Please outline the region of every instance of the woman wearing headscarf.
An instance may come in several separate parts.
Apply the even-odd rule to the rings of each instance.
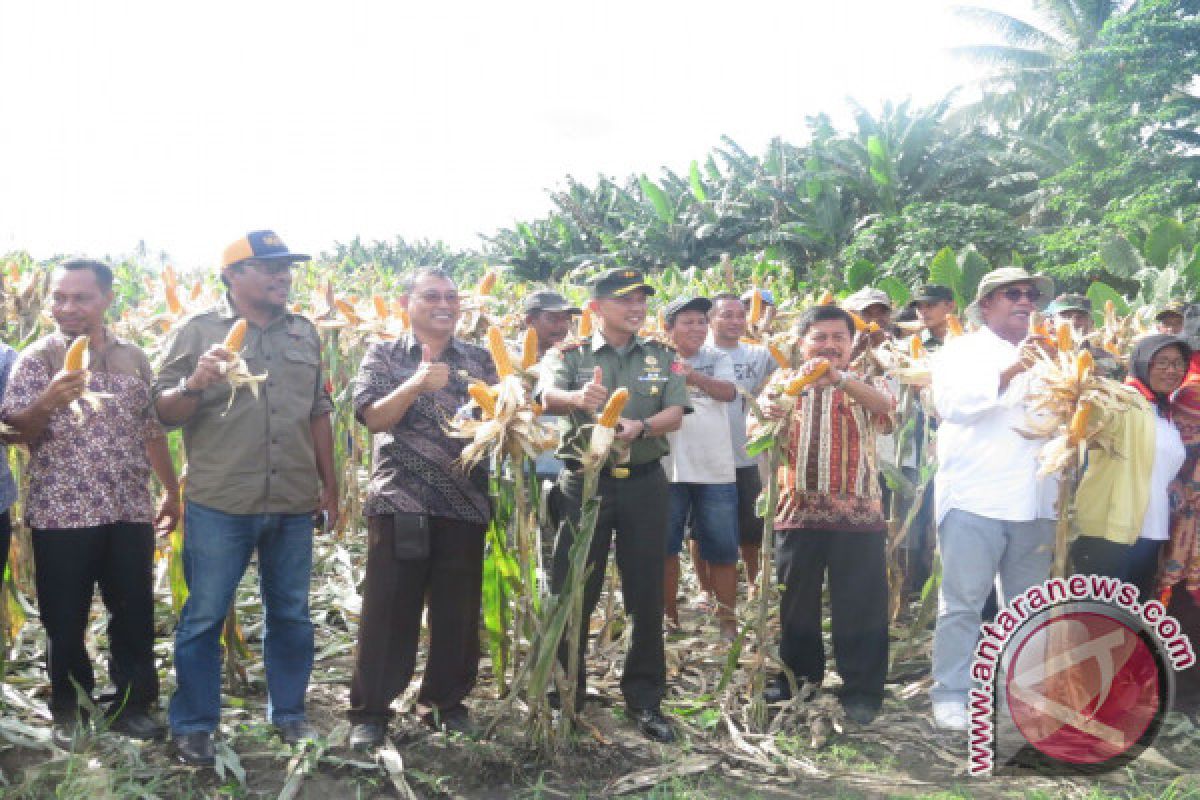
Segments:
[[[1131,354],[1128,384],[1146,400],[1112,421],[1117,453],[1113,455],[1099,449],[1089,450],[1087,467],[1076,496],[1076,522],[1079,534],[1071,550],[1075,572],[1116,577],[1137,586],[1143,602],[1154,596],[1161,552],[1171,535],[1171,487],[1185,461],[1186,453],[1180,433],[1172,421],[1172,395],[1181,386],[1192,351],[1184,341],[1171,335],[1151,335],[1139,341]]]

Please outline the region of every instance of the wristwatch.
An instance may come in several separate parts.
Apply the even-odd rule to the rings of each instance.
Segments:
[[[643,439],[648,437],[649,425],[647,420],[643,419],[639,421],[641,421],[642,427],[637,438],[639,439]]]
[[[839,389],[843,389],[849,377],[848,373],[844,370],[840,371],[840,376],[838,380],[833,384],[835,388]]]
[[[203,394],[203,390],[189,388],[187,384],[188,376],[184,376],[176,387],[182,396],[190,398],[200,398]]]

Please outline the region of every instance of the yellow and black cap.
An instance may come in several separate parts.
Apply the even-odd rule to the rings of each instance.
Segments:
[[[291,252],[277,234],[269,230],[260,230],[248,233],[225,248],[222,260],[222,267],[233,266],[248,261],[270,261],[292,263],[311,260],[311,256]]]
[[[639,271],[627,268],[615,268],[604,271],[590,281],[591,296],[595,298],[614,297],[622,296],[639,289],[645,291],[647,295],[653,295],[657,292],[653,287],[646,283],[643,274]]]

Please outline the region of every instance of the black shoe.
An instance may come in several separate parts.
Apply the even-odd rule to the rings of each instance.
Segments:
[[[291,720],[276,724],[276,728],[282,740],[287,744],[292,745],[307,741],[312,742],[318,738],[318,732],[305,720]]]
[[[865,726],[873,722],[879,711],[879,707],[875,704],[868,701],[860,700],[843,700],[842,707],[846,717],[859,725]]]
[[[175,746],[178,756],[184,763],[194,766],[213,766],[215,762],[215,751],[211,732],[202,731],[194,733],[175,735],[174,740]]]
[[[763,693],[764,702],[768,704],[776,704],[786,702],[792,699],[792,693],[790,687],[786,681],[782,682],[775,681],[767,684],[764,688]]]
[[[423,714],[421,718],[423,723],[432,729],[469,736],[473,734],[474,730],[468,710],[460,704],[448,709],[441,710],[435,709]]]
[[[138,740],[155,740],[161,738],[165,732],[164,726],[146,711],[139,709],[124,709],[109,724],[108,730]]]
[[[386,736],[386,725],[381,722],[366,722],[354,724],[351,730],[349,738],[349,744],[352,749],[363,751],[370,751],[384,744]]]
[[[647,738],[660,743],[670,743],[675,741],[675,733],[669,722],[656,707],[649,709],[630,709],[630,713],[640,730]]]
[[[561,711],[561,697],[557,691],[552,691],[547,694],[548,704],[552,710]],[[576,713],[582,713],[587,703],[587,698],[585,693],[576,692],[574,704]]]

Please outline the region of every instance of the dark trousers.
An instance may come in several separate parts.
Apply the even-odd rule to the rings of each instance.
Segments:
[[[368,517],[368,550],[365,586],[354,672],[351,684],[349,719],[355,723],[387,720],[391,716],[390,705],[406,689],[414,674],[423,608],[428,600],[430,641],[428,657],[418,698],[420,704],[445,711],[458,706],[476,684],[480,651],[479,629],[485,525],[440,517],[430,517],[430,549],[427,559],[397,559],[391,515]]]
[[[120,522],[101,526],[70,529],[33,529],[32,537],[36,574],[35,584],[41,620],[48,639],[47,655],[51,684],[50,709],[56,720],[71,718],[77,711],[77,696],[72,678],[90,698],[95,688],[93,670],[84,641],[95,585],[99,585],[101,596],[108,613],[109,675],[118,692],[114,708],[146,710],[158,700],[159,684],[153,653],[154,633],[152,578],[154,535],[151,524]]]
[[[609,550],[615,538],[616,564],[620,574],[624,607],[632,623],[632,640],[624,666],[620,688],[628,707],[635,709],[658,708],[665,691],[666,674],[663,638],[663,589],[669,485],[662,468],[623,479],[601,476],[597,493],[601,499],[596,527],[587,562],[591,569],[584,590],[577,697],[582,700],[586,691],[586,670],[584,665],[590,617],[600,598]],[[560,478],[561,495],[559,511],[562,516],[557,538],[552,581],[553,593],[560,593],[567,576],[570,548],[581,511],[582,475],[566,470]],[[559,649],[559,662],[567,666],[566,639]]]
[[[777,562],[778,581],[785,586],[781,603],[781,658],[798,679],[821,684],[825,670],[825,652],[822,640],[822,588],[828,576],[831,607],[832,637],[837,669],[843,681],[842,697],[881,705],[888,664],[888,589],[886,573],[886,534],[827,530],[797,530],[778,533]]]
[[[1122,544],[1090,536],[1080,536],[1072,543],[1070,552],[1073,574],[1092,574],[1117,578],[1137,586],[1141,603],[1153,598],[1162,546],[1167,542],[1140,538],[1129,544]]]
[[[1186,588],[1182,581],[1174,585],[1166,612],[1179,622],[1182,633],[1189,637],[1194,649],[1200,649],[1200,606],[1195,598]],[[1193,714],[1200,714],[1200,661],[1190,667],[1176,674],[1176,709]]]

